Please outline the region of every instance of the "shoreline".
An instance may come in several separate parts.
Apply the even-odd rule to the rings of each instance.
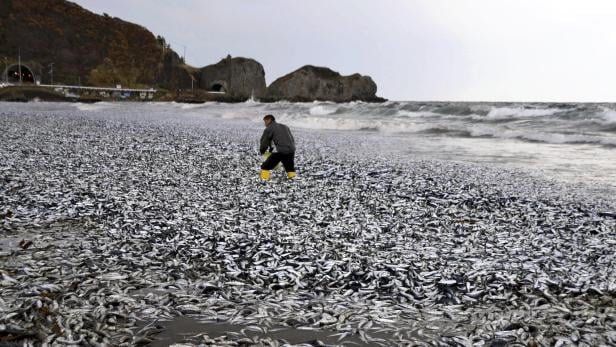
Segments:
[[[0,101],[5,102],[31,102],[35,101],[54,102],[72,102],[93,103],[105,101],[122,102],[174,102],[190,104],[202,104],[207,102],[234,103],[242,103],[251,100],[251,97],[236,96],[218,93],[212,93],[201,90],[196,90],[192,93],[184,91],[175,95],[170,91],[165,91],[157,92],[155,98],[139,100],[136,95],[128,98],[116,97],[103,97],[99,95],[89,96],[82,97],[78,95],[74,96],[67,96],[61,93],[52,90],[50,86],[24,85],[26,86],[7,86],[0,88]],[[325,100],[298,98],[288,100],[284,100],[262,97],[258,102],[265,103],[288,102],[294,103],[317,102],[330,102],[341,104],[357,101],[369,103],[384,103],[388,101],[387,99],[376,97],[369,99],[361,99],[338,102]]]
[[[57,342],[83,339],[112,344],[156,340],[158,321],[196,314],[237,325],[275,329],[279,327],[320,329],[373,343],[544,343],[609,343],[614,327],[607,318],[616,313],[616,287],[609,272],[616,219],[607,203],[590,196],[573,196],[549,182],[522,175],[503,181],[514,172],[475,165],[425,161],[400,163],[377,157],[359,147],[360,137],[343,139],[305,130],[297,134],[307,150],[297,154],[299,180],[287,182],[282,173],[274,173],[273,183],[259,184],[254,140],[261,129],[233,127],[226,121],[213,122],[105,113],[85,116],[77,110],[70,114],[25,112],[6,116],[0,154],[8,160],[0,166],[0,198],[12,213],[2,211],[0,235],[24,235],[23,231],[61,221],[75,221],[88,229],[76,232],[69,244],[36,241],[28,249],[1,249],[0,258],[3,317],[0,323],[10,328],[17,341],[40,341],[55,328],[46,319],[60,321],[66,333],[52,338]],[[252,337],[227,333],[221,344]],[[64,233],[50,233],[52,240],[68,240]],[[189,340],[195,343],[207,341],[196,332]],[[141,319],[152,324],[149,329],[138,325]],[[473,329],[458,329],[457,324],[471,324]],[[268,334],[256,340],[267,343]]]

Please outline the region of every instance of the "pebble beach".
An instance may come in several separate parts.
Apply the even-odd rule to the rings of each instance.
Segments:
[[[288,181],[283,171],[273,173],[271,182],[260,182],[257,143],[263,127],[240,119],[212,119],[156,113],[156,106],[99,107],[91,105],[31,103],[19,104],[0,103],[0,345],[203,345],[226,346],[340,345],[499,346],[607,346],[616,344],[616,206],[612,195],[509,168],[400,157],[387,151],[389,144],[366,135],[292,128],[298,143],[296,180]]]

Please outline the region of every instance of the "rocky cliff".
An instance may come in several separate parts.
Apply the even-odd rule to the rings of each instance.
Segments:
[[[180,89],[200,88],[197,82],[196,85],[193,81],[197,72],[195,68],[184,63],[177,53],[172,50],[166,50],[166,51],[163,57],[162,66],[157,75],[155,85],[173,91]]]
[[[237,57],[233,58],[228,56],[216,64],[211,65],[201,68],[198,73],[200,88],[210,91],[221,92],[225,92],[233,97],[244,98],[248,98],[252,96],[261,97],[265,95],[266,88],[264,68],[260,63],[252,59]]]
[[[266,99],[272,101],[280,100],[297,101],[311,101],[316,100],[340,102],[345,102],[361,100],[362,101],[380,101],[385,100],[376,96],[377,87],[374,81],[368,76],[363,76],[359,74],[355,74],[348,76],[343,76],[329,68],[307,65],[274,81],[267,89]]]

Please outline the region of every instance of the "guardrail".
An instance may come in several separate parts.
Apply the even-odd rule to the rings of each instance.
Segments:
[[[112,91],[125,92],[138,92],[155,93],[158,91],[154,88],[144,89],[126,88],[108,87],[81,86],[52,84],[54,85],[44,84],[39,84],[36,86],[43,87],[56,88],[69,89],[88,90],[105,91],[109,91],[114,92]]]

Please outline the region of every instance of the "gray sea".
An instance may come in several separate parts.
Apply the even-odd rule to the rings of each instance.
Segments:
[[[616,189],[616,104],[546,103],[467,103],[445,102],[391,102],[376,104],[358,102],[339,104],[322,102],[306,103],[261,103],[249,101],[241,104],[223,104],[217,103],[195,104],[157,103],[147,104],[101,103],[91,105],[81,104],[65,105],[77,108],[87,113],[103,111],[109,114],[110,108],[118,108],[118,113],[151,114],[173,117],[188,117],[210,121],[218,119],[232,120],[258,128],[262,126],[262,116],[271,113],[280,121],[298,130],[337,132],[342,140],[347,136],[364,136],[372,148],[363,148],[368,155],[382,155],[397,159],[430,159],[476,163],[517,168],[558,180],[581,184],[597,190]]]

